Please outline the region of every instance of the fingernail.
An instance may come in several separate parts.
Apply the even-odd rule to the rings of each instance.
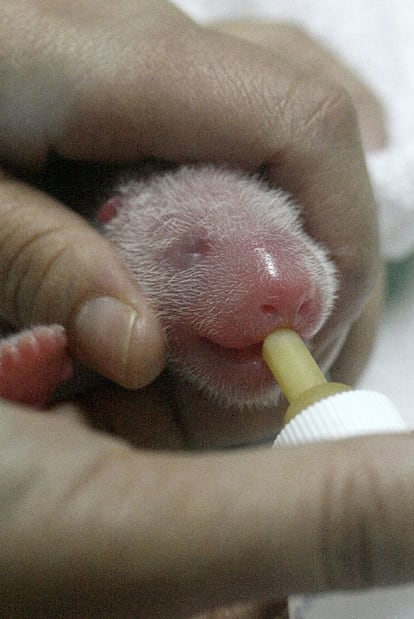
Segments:
[[[81,308],[75,320],[74,333],[77,348],[76,353],[82,361],[105,376],[123,386],[130,388],[137,388],[143,386],[152,380],[162,368],[159,363],[153,361],[158,349],[148,348],[149,340],[154,339],[151,335],[151,325],[146,324],[145,316],[141,316],[131,307],[112,297],[99,297],[87,301]]]

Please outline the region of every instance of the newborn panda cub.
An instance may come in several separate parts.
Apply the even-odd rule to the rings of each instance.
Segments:
[[[291,327],[309,343],[326,321],[333,307],[337,284],[335,269],[325,250],[304,232],[299,209],[283,191],[272,188],[264,181],[243,172],[211,166],[181,166],[175,170],[124,178],[96,214],[102,232],[113,244],[157,311],[167,339],[170,372],[179,380],[187,381],[221,405],[239,406],[269,404],[278,399],[279,391],[261,356],[261,345],[266,335],[278,327]],[[41,407],[51,403],[56,389],[70,377],[72,363],[67,352],[66,333],[60,325],[37,326],[0,342],[0,396]]]

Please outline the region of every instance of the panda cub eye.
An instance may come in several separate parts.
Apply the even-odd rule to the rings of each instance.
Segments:
[[[164,259],[175,269],[182,271],[201,264],[211,252],[211,244],[207,232],[203,229],[197,229],[186,235],[185,238],[172,242],[164,253]]]

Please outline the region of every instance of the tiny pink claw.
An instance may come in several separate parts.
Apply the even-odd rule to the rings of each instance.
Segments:
[[[69,380],[73,373],[73,362],[68,354],[66,333],[63,327],[59,325],[52,325],[48,326],[38,326],[8,337],[0,342],[0,397],[39,408],[45,408],[51,403],[57,388]]]

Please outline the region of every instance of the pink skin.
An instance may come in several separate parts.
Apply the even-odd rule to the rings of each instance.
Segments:
[[[44,408],[52,401],[54,393],[59,386],[71,378],[73,370],[73,364],[67,352],[67,339],[64,329],[58,325],[35,327],[4,339],[0,346],[0,396],[14,401],[40,408]]]
[[[275,401],[279,394],[260,354],[261,344],[265,336],[277,327],[290,326],[309,342],[323,325],[333,306],[337,284],[334,268],[325,251],[304,233],[299,211],[285,193],[241,172],[209,166],[186,167],[140,180],[128,179],[119,187],[117,195],[104,204],[100,212],[105,234],[116,246],[124,261],[141,284],[157,309],[169,342],[170,368],[179,379],[187,381],[222,405],[258,405]]]
[[[127,178],[99,210],[98,219],[106,236],[114,243],[123,259],[157,309],[168,339],[171,371],[181,380],[187,381],[221,404],[238,406],[265,404],[278,398],[279,393],[260,353],[263,338],[276,327],[287,326],[293,328],[308,341],[321,329],[333,306],[336,288],[335,270],[325,251],[306,235],[302,228],[299,210],[282,191],[269,188],[265,183],[239,172],[209,166],[183,167],[177,170],[138,178]],[[20,363],[3,362],[3,377],[7,376],[8,392],[0,386],[0,394],[22,401],[17,392],[23,390],[27,401],[30,390],[40,392],[29,401],[38,405],[51,397],[56,385],[66,379],[67,357],[62,346],[62,332],[55,331],[55,343],[49,332],[48,339],[36,330],[34,336],[39,345],[36,358],[24,335],[14,343]],[[26,383],[26,390],[21,386],[13,391],[15,382]],[[36,359],[39,371],[35,374]]]

